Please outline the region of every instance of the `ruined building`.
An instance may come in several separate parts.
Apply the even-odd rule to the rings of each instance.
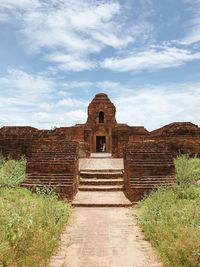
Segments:
[[[161,128],[150,132],[142,126],[130,126],[126,124],[117,123],[116,118],[116,108],[105,93],[100,93],[95,96],[88,107],[88,117],[85,124],[80,124],[70,127],[63,127],[52,130],[41,130],[31,127],[4,127],[0,128],[0,149],[4,156],[8,156],[17,158],[23,155],[27,158],[27,177],[25,182],[26,186],[35,184],[44,185],[54,185],[62,196],[72,200],[76,193],[79,185],[78,160],[81,157],[90,157],[90,153],[108,153],[113,158],[124,158],[124,189],[127,196],[132,200],[139,200],[143,194],[156,186],[168,184],[173,184],[175,178],[174,173],[173,158],[180,153],[189,153],[193,155],[200,155],[200,127],[189,122],[180,122],[172,123]]]

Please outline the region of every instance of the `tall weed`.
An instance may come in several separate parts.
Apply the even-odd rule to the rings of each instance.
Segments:
[[[31,193],[28,189],[17,188],[20,182],[22,182],[25,176],[26,161],[23,159],[17,161],[10,159],[6,160],[0,155],[0,267],[41,267],[46,266],[58,242],[61,233],[68,220],[71,213],[71,208],[69,204],[59,201],[53,189],[51,188],[39,188],[36,194]]]
[[[200,174],[200,159],[196,158],[191,159],[187,156],[181,156],[175,160],[177,180],[177,185],[172,188],[161,188],[153,192],[140,203],[138,207],[137,213],[140,224],[144,231],[146,238],[151,241],[153,245],[157,250],[166,267],[200,267],[200,187],[194,182],[200,179],[199,172]]]
[[[12,267],[15,266],[24,267],[36,267],[45,266],[51,256],[54,249],[58,242],[62,230],[69,218],[71,212],[71,208],[69,204],[59,201],[53,197],[47,197],[36,195],[25,189],[8,189],[0,189],[0,265]]]
[[[1,156],[0,157],[0,188],[3,187],[15,187],[19,185],[19,183],[23,181],[25,177],[25,173],[26,163],[25,159],[17,160],[10,159],[6,160]]]
[[[196,157],[192,158],[189,157],[189,155],[181,155],[183,156],[179,156],[174,162],[176,171],[176,175],[177,183],[180,185],[186,185],[186,186],[200,179],[200,159]]]

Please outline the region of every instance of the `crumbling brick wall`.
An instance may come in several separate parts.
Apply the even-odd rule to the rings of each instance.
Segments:
[[[43,131],[41,131],[35,128],[31,127],[3,127],[1,128],[0,129],[0,150],[3,155],[3,156],[12,158],[17,159],[24,155],[25,157],[29,155],[30,151],[30,148],[33,140],[37,138],[41,135]]]
[[[137,142],[132,142],[128,143],[125,153],[124,163],[125,167],[124,177],[125,185],[125,191],[128,198],[132,201],[137,201],[141,199],[145,194],[150,192],[151,190],[160,186],[173,185],[175,181],[175,167],[174,167],[172,154],[170,153],[168,148],[167,143],[160,142],[154,141],[139,141]]]
[[[189,122],[175,122],[177,123],[172,123],[161,128],[151,132],[149,138],[152,140],[165,142],[167,143],[170,150],[174,157],[175,157],[180,154],[187,154],[200,156],[200,128],[196,125]]]
[[[74,196],[77,191],[78,185],[78,142],[68,141],[64,138],[59,137],[55,135],[50,135],[48,136],[39,138],[39,139],[34,141],[31,146],[31,152],[27,158],[27,165],[26,172],[27,176],[25,180],[21,185],[30,188],[47,186],[53,187],[58,194],[63,198],[70,200],[72,200]]]

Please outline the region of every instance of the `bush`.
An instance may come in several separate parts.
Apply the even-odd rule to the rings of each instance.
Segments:
[[[200,179],[200,159],[195,157],[196,158],[190,158],[189,155],[181,155],[183,156],[179,156],[174,162],[176,171],[176,175],[177,183],[180,185],[186,185],[186,186]]]
[[[1,155],[0,157],[0,188],[3,187],[15,187],[19,185],[19,183],[23,181],[25,177],[26,162],[25,159],[22,158],[21,160],[11,160],[13,159],[5,160]]]
[[[71,213],[71,208],[69,204],[59,201],[53,197],[49,196],[44,197],[39,195],[33,194],[29,191],[25,189],[8,189],[0,189],[0,265],[7,266],[23,266],[27,267],[32,266],[34,267],[45,266],[52,254],[54,249],[57,244],[61,233]]]
[[[17,188],[20,182],[22,182],[25,176],[25,170],[26,162],[24,159],[18,160],[6,160],[0,155],[0,266],[7,267],[19,266],[20,267],[41,267],[46,266],[58,242],[61,233],[68,220],[71,213],[71,206],[68,204],[58,200],[54,190],[48,187],[36,188],[37,194],[34,194],[27,189]]]
[[[165,266],[170,267],[199,267],[200,259],[200,229],[199,225],[200,219],[200,186],[196,185],[194,182],[199,179],[200,159],[195,158],[190,159],[186,156],[182,156],[175,160],[177,180],[177,185],[172,188],[161,188],[153,192],[139,204],[137,212],[140,224],[144,231],[145,237],[152,242],[153,245],[157,250],[163,261]]]

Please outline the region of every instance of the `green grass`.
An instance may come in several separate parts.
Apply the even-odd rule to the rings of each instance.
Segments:
[[[139,222],[144,232],[146,239],[151,241],[161,258],[165,266],[170,267],[200,267],[200,187],[195,182],[200,179],[200,159],[195,158],[190,159],[186,156],[181,156],[175,160],[177,184],[174,188],[161,188],[153,192],[140,203],[138,207],[137,213],[139,220]]]
[[[16,161],[10,160],[7,161],[1,158],[0,163],[0,266],[13,267],[13,266],[26,267],[35,267],[46,266],[54,250],[57,245],[61,234],[70,216],[72,210],[70,205],[58,200],[55,195],[44,196],[40,191],[39,194],[33,194],[27,189],[15,187],[23,179],[25,172],[25,160]]]
[[[0,157],[0,188],[3,187],[15,187],[21,182],[24,180],[25,176],[26,160],[22,158],[23,159],[17,160],[19,161],[10,159],[6,160],[1,154]]]

